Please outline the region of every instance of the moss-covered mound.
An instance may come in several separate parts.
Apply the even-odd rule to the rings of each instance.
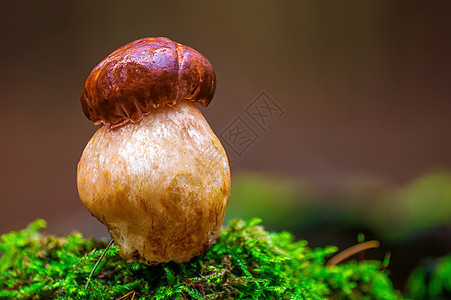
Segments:
[[[410,299],[432,299],[437,300],[444,299],[451,299],[451,254],[435,259],[427,259],[410,274],[407,286],[408,286],[407,292]]]
[[[391,282],[388,278],[382,262],[370,261],[342,263],[335,266],[325,266],[325,258],[337,251],[335,247],[312,249],[308,247],[306,241],[293,242],[293,236],[288,233],[269,233],[258,224],[261,220],[254,219],[249,221],[234,220],[229,223],[216,243],[208,252],[188,263],[180,264],[169,263],[151,267],[134,263],[127,263],[118,256],[118,248],[112,244],[92,274],[95,265],[108,243],[92,240],[84,240],[81,234],[73,234],[64,238],[41,234],[38,230],[46,226],[43,220],[36,221],[24,230],[3,235],[0,244],[0,299],[158,299],[367,299],[399,299],[400,295],[392,286]]]

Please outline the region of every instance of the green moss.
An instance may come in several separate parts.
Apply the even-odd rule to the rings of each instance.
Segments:
[[[451,299],[451,255],[448,255],[434,260],[430,259],[422,263],[422,265],[415,269],[411,274],[407,283],[407,288],[409,295],[412,299]]]
[[[326,257],[337,251],[336,247],[310,249],[305,241],[293,241],[293,236],[287,232],[277,233],[269,233],[257,224],[261,221],[254,218],[249,221],[236,220],[231,221],[216,243],[203,255],[183,264],[168,263],[153,267],[132,263],[127,263],[118,256],[118,247],[114,245],[110,247],[98,266],[85,290],[88,277],[106,246],[106,242],[85,239],[79,234],[73,234],[64,238],[41,234],[38,229],[45,227],[45,222],[41,220],[36,221],[23,231],[3,234],[0,250],[3,254],[0,260],[0,299],[117,299],[128,294],[124,299],[170,299],[358,299],[399,299],[401,295],[393,288],[381,261],[348,262],[331,267],[325,266]]]

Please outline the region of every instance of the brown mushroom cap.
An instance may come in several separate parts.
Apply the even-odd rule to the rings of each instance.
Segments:
[[[81,95],[81,102],[83,110],[86,116],[97,125],[102,123],[107,126],[114,128],[129,122],[139,122],[146,114],[163,105],[174,105],[178,100],[187,99],[197,102],[206,107],[212,99],[216,89],[216,77],[212,66],[206,58],[195,50],[165,38],[145,38],[134,41],[125,45],[113,52],[94,68],[84,84]]]

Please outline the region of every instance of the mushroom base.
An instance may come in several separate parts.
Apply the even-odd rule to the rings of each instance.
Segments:
[[[78,164],[77,183],[80,198],[92,215],[106,225],[114,241],[120,248],[120,255],[126,259],[151,265],[167,261],[184,262],[206,251],[219,235],[230,191],[230,171],[227,157],[219,141],[194,103],[187,101],[182,101],[171,107],[167,106],[159,108],[143,118],[139,123],[130,123],[115,129],[111,129],[105,126],[100,127],[88,143]]]

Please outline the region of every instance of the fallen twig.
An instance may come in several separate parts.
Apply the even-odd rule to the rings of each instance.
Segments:
[[[373,241],[369,241],[357,244],[346,249],[337,254],[330,259],[326,264],[328,266],[334,266],[338,264],[348,258],[356,254],[369,249],[373,248],[377,248],[381,245],[378,241],[374,240]]]

